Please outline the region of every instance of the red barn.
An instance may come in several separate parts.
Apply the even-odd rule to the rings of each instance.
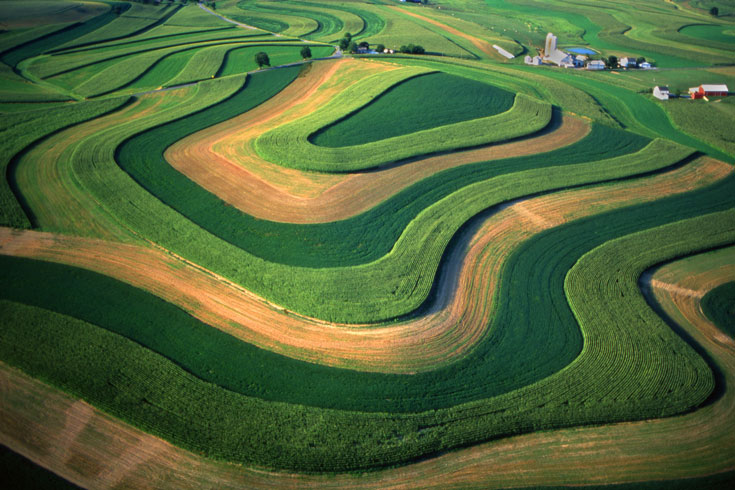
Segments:
[[[727,96],[729,91],[727,85],[723,84],[703,84],[698,87],[693,87],[688,90],[690,94],[692,99],[700,99],[706,96]]]

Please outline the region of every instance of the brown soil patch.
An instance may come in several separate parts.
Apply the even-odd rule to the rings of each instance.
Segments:
[[[162,250],[92,239],[35,232],[0,229],[0,253],[66,263],[103,273],[146,290],[181,307],[204,322],[243,340],[284,355],[318,363],[382,372],[413,372],[427,369],[463,356],[492,325],[493,296],[505,259],[518,245],[538,232],[561,223],[629,204],[648,201],[708,184],[732,171],[730,165],[704,157],[680,169],[643,180],[565,192],[517,202],[500,210],[478,226],[472,235],[468,233],[446,262],[446,272],[439,286],[438,300],[423,316],[407,322],[371,328],[332,324],[286,312],[225,279]]]
[[[256,137],[277,124],[309,113],[340,90],[340,86],[323,87],[333,73],[360,67],[361,61],[343,60],[338,64],[317,64],[306,77],[301,78],[265,104],[247,113],[181,140],[167,150],[165,157],[173,167],[226,202],[253,216],[274,221],[297,223],[317,223],[346,219],[370,208],[412,184],[442,170],[475,162],[541,153],[570,145],[587,135],[590,128],[584,120],[564,114],[559,126],[552,131],[506,143],[465,151],[419,159],[409,163],[372,172],[341,175],[320,174],[287,169],[260,159],[252,146]]]
[[[606,484],[697,477],[735,469],[735,393],[731,388],[717,401],[692,413],[676,417],[594,427],[553,430],[499,440],[460,450],[404,467],[360,474],[322,476],[275,473],[211,461],[142,432],[0,362],[0,442],[69,480],[88,488],[319,488],[421,488],[476,487],[487,488],[559,485]],[[717,329],[701,314],[696,297],[668,295],[668,290],[655,290],[663,307],[707,350],[723,371],[728,388],[735,384],[735,347],[718,342]],[[706,254],[668,265],[656,273],[654,279],[696,291],[707,290],[732,278],[735,266],[705,265],[699,268],[691,263],[706,258]],[[71,414],[81,412],[87,430],[73,439],[61,439]],[[66,444],[71,458],[65,460],[54,457],[51,448]]]

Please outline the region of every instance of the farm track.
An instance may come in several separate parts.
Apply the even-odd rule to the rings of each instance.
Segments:
[[[560,124],[552,131],[476,149],[420,158],[405,164],[361,173],[330,175],[289,169],[260,158],[253,148],[254,140],[263,130],[308,114],[325,101],[339,86],[323,86],[330,76],[361,68],[358,60],[341,60],[328,69],[323,63],[313,65],[311,72],[265,103],[249,112],[180,140],[166,151],[165,158],[172,166],[198,184],[240,210],[261,219],[302,224],[334,221],[351,217],[374,206],[412,184],[442,170],[480,161],[542,153],[570,145],[584,138],[589,132],[589,126],[584,120],[563,114]]]
[[[5,422],[0,428],[3,444],[79,485],[97,488],[146,488],[164,485],[179,488],[230,488],[276,486],[284,488],[404,488],[408,486],[443,488],[450,484],[465,487],[502,488],[535,485],[569,485],[589,483],[605,484],[696,477],[732,470],[735,463],[735,393],[729,388],[715,401],[689,414],[674,417],[592,427],[555,430],[518,436],[459,450],[407,466],[369,473],[324,476],[274,473],[211,461],[147,434],[14,369],[0,362],[0,415]],[[698,299],[690,295],[676,295],[665,289],[653,289],[664,309],[710,354],[722,371],[727,387],[735,381],[735,342],[721,333],[701,312]],[[709,253],[668,264],[654,274],[653,279],[668,283],[675,282],[689,289],[704,292],[732,278],[733,266],[708,261]],[[54,453],[61,450],[68,456],[64,459],[55,458]],[[615,446],[615,453],[601,449]],[[733,253],[731,248],[716,253]]]
[[[163,250],[112,242],[34,232],[14,232],[0,228],[0,253],[58,262],[94,270],[146,290],[184,309],[200,320],[242,340],[287,356],[322,364],[380,372],[408,373],[430,369],[465,356],[492,325],[495,290],[506,258],[524,241],[541,231],[567,222],[634,203],[645,202],[708,185],[729,175],[732,169],[729,165],[704,157],[681,168],[651,177],[623,182],[616,185],[594,186],[519,201],[501,208],[469,233],[464,233],[461,242],[446,259],[434,302],[420,317],[394,325],[373,327],[339,325],[294,315],[250,293],[222,277],[185,262]]]

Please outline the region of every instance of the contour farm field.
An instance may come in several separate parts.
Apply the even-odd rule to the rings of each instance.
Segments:
[[[735,481],[735,340],[735,152],[733,99],[712,87],[735,86],[732,7],[717,1],[439,0],[435,1],[299,0],[140,1],[0,0],[0,473],[16,487],[151,488],[730,488]],[[569,48],[585,49],[607,66],[602,71],[556,66]],[[623,57],[652,63],[650,68],[618,67]],[[670,99],[654,98],[653,86],[670,87]],[[551,31],[561,55],[547,53]]]

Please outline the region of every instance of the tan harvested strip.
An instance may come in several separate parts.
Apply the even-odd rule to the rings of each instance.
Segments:
[[[499,54],[492,46],[489,42],[466,33],[440,22],[429,18],[408,10],[409,9],[403,9],[396,6],[391,6],[391,8],[402,13],[432,24],[451,34],[461,37],[469,41],[483,53],[492,58],[499,58]]]
[[[492,215],[457,247],[446,262],[446,273],[438,287],[438,300],[425,315],[407,322],[369,328],[331,324],[285,312],[221,277],[203,270],[161,250],[85,238],[0,229],[0,253],[66,263],[101,272],[147,290],[183,308],[202,321],[245,341],[288,356],[324,364],[381,372],[413,372],[432,368],[463,356],[492,324],[493,294],[505,259],[520,243],[546,228],[633,202],[643,202],[706,185],[732,172],[730,165],[703,157],[679,169],[642,180],[563,192],[518,202]]]
[[[341,180],[340,176],[302,172],[271,164],[259,158],[252,146],[256,136],[287,121],[301,117],[318,109],[354,81],[377,72],[399,69],[396,65],[374,62],[363,62],[352,58],[312,63],[295,81],[274,97],[246,113],[183,139],[167,149],[165,157],[173,166],[205,188],[217,194],[218,183],[223,181],[230,184],[227,191],[220,196],[227,202],[233,204],[239,199],[259,200],[262,196],[283,192],[282,188],[287,188],[303,197],[308,197]],[[237,156],[233,158],[222,157],[219,153]]]
[[[579,118],[564,114],[558,127],[552,131],[519,140],[472,150],[430,157],[373,172],[342,175],[319,174],[284,168],[261,159],[253,150],[253,142],[258,135],[284,122],[310,113],[343,88],[331,81],[337,73],[340,80],[379,69],[387,69],[384,65],[353,60],[313,64],[311,71],[270,100],[249,112],[180,140],[166,151],[165,158],[176,169],[226,202],[255,217],[276,221],[296,223],[328,222],[348,218],[372,207],[412,184],[442,170],[475,162],[547,152],[575,143],[588,134],[590,124]]]
[[[697,291],[689,289],[684,288],[676,285],[667,283],[657,280],[652,280],[650,285],[654,288],[667,290],[669,293],[679,295],[689,296],[697,298],[701,298],[707,291]]]
[[[656,290],[657,297],[663,306],[711,356],[723,373],[728,390],[716,401],[690,414],[669,418],[585,428],[576,428],[534,433],[491,442],[460,450],[408,466],[356,475],[304,475],[269,472],[211,461],[142,432],[2,363],[0,370],[0,442],[79,485],[90,488],[173,488],[188,489],[211,488],[437,488],[460,487],[494,488],[557,485],[606,484],[696,477],[735,470],[735,341],[725,336],[702,315],[698,297],[669,295],[667,290]],[[735,249],[729,249],[730,256],[725,266],[707,263],[707,254],[668,265],[655,274],[654,279],[698,291],[706,291],[733,278],[735,271]],[[55,458],[53,448],[63,443],[62,436],[69,419],[80,411],[88,426],[70,443],[68,459]],[[120,475],[112,480],[104,479],[107,474]]]

